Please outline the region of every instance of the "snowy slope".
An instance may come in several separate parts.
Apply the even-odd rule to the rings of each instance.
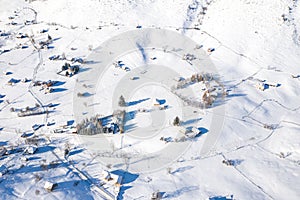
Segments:
[[[185,1],[165,0],[64,0],[58,1],[50,0],[14,1],[0,0],[0,70],[9,73],[0,75],[0,146],[7,148],[7,153],[0,157],[0,169],[3,174],[0,178],[0,199],[105,199],[102,189],[112,194],[118,199],[150,199],[153,192],[159,191],[164,199],[299,199],[300,134],[300,3],[296,0],[194,0]],[[174,79],[160,80],[167,75],[178,74],[185,78],[197,72],[194,66],[183,60],[179,50],[168,50],[168,47],[144,48],[149,42],[147,38],[139,44],[135,51],[125,52],[107,66],[105,73],[96,81],[97,85],[89,85],[87,80],[85,87],[95,90],[92,104],[83,103],[79,109],[93,109],[104,117],[114,112],[115,95],[134,88],[126,98],[132,105],[128,107],[129,117],[124,134],[85,136],[71,134],[70,127],[76,125],[76,96],[82,75],[90,76],[102,60],[96,56],[101,54],[102,44],[110,39],[134,30],[145,30],[146,28],[165,29],[192,39],[213,63],[228,94],[222,104],[205,109],[197,109],[187,106],[167,87],[150,83],[158,80],[166,84],[175,83]],[[175,139],[180,133],[181,129],[171,124],[175,116],[185,119],[182,126],[187,128],[196,127],[205,132],[201,136],[182,143],[160,141],[161,137]],[[80,65],[80,74],[68,77],[57,74],[66,60],[49,60],[50,56],[63,54],[68,59],[79,57],[89,62]],[[119,192],[114,192],[114,186],[104,183],[101,177],[102,169],[124,177]],[[17,110],[38,104],[48,113],[26,117],[18,117],[16,112],[11,112],[11,107]],[[209,145],[209,151],[204,156],[201,148],[210,140],[219,119],[224,120],[220,134]],[[57,81],[51,94],[45,94],[41,87],[33,86],[33,81]],[[169,107],[166,111],[155,110],[153,103],[156,98],[166,100]],[[116,60],[122,60],[132,71],[127,72],[112,65]],[[47,40],[49,34],[53,40],[48,49],[36,48],[39,42]],[[46,180],[57,184],[51,193],[43,188]],[[193,85],[194,97],[200,98],[201,85]],[[28,146],[38,146],[34,154],[23,153]],[[269,85],[264,91],[258,90],[257,85],[263,83]],[[148,84],[136,88],[132,87],[146,79]],[[34,124],[43,124],[37,131],[31,130]],[[224,159],[232,161],[234,166],[223,164]],[[172,71],[163,71],[161,66],[172,67]],[[18,81],[13,85],[6,84],[12,78]],[[154,67],[144,72],[145,63]],[[122,48],[117,46],[110,54],[112,55]],[[24,84],[21,80],[25,77],[32,80]],[[142,108],[151,112],[137,113]],[[68,130],[63,133],[53,133],[57,130]],[[24,24],[25,20],[38,22]],[[150,169],[155,160],[155,170]],[[130,80],[137,75],[139,80]],[[19,38],[26,33],[29,37]],[[208,48],[215,48],[209,53]],[[70,151],[66,156],[65,149]],[[169,152],[163,150],[170,148]]]

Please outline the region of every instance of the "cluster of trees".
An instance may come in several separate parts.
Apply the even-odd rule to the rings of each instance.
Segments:
[[[217,96],[215,94],[211,94],[209,90],[206,90],[203,95],[202,98],[202,103],[203,101],[204,105],[209,106],[211,106],[214,102],[215,101]]]
[[[34,115],[43,114],[48,112],[48,111],[44,109],[37,103],[36,102],[35,107],[30,107],[28,106],[22,109],[17,109],[13,107],[10,108],[10,112],[18,112],[18,116],[21,117],[29,116]]]
[[[78,135],[79,134],[86,135],[93,135],[101,133],[104,133],[104,129],[102,125],[102,122],[98,119],[97,115],[96,117],[91,117],[90,119],[86,119],[84,120],[76,126]]]
[[[124,128],[126,120],[126,111],[124,110],[118,110],[114,112],[113,115],[117,120],[116,123],[117,123],[119,127],[120,133],[124,133]]]
[[[210,81],[214,80],[214,76],[211,74],[195,74],[190,77],[183,80],[180,80],[177,85],[173,87],[173,91],[175,89],[181,89],[186,87],[190,85],[190,84],[194,84],[194,83]]]
[[[86,119],[84,120],[76,126],[77,130],[77,133],[83,135],[92,135],[104,133],[115,133],[117,132],[124,133],[124,128],[126,117],[126,112],[123,110],[118,110],[114,112],[112,116],[105,117],[109,118],[113,117],[113,122],[107,125],[106,127],[106,125],[102,123],[102,119],[105,120],[103,119],[105,118],[99,119],[99,116],[97,115],[94,117],[89,118],[91,119]]]
[[[196,59],[197,59],[195,55],[191,54],[187,53],[189,54],[185,54],[182,59],[187,61],[190,62]]]
[[[223,85],[217,80],[217,79],[215,75],[206,73],[208,74],[195,74],[188,78],[184,80],[180,80],[177,85],[176,85],[171,88],[171,92],[177,96],[184,102],[188,105],[191,106],[203,109],[212,106],[212,105],[216,100],[218,96],[222,96],[222,98],[226,96],[228,92],[224,91]],[[185,88],[186,87],[190,85],[199,82],[203,82],[206,86],[206,90],[203,95],[202,97],[202,101],[194,100],[189,97],[184,96],[176,91],[176,90]],[[216,90],[216,86],[218,88],[222,88],[222,93],[221,93]],[[212,87],[211,84],[215,84]]]
[[[78,73],[80,69],[78,65],[73,65],[73,66],[70,64],[66,62],[62,67],[60,72],[58,73],[65,71],[66,71],[65,73],[65,77],[66,76],[70,77]]]

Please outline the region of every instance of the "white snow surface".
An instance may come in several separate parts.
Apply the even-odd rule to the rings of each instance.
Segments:
[[[191,0],[184,1],[166,0],[33,0],[26,1],[16,0],[0,0],[0,122],[0,148],[7,148],[7,153],[0,157],[0,167],[8,171],[1,171],[0,184],[0,199],[105,199],[100,190],[104,190],[114,195],[116,199],[150,199],[153,192],[159,191],[164,199],[285,199],[296,200],[300,198],[300,18],[300,2],[296,0]],[[197,113],[185,117],[182,110],[184,106],[177,97],[166,88],[153,84],[141,86],[138,90],[133,91],[126,101],[131,102],[142,100],[127,109],[136,114],[125,124],[128,129],[122,134],[108,135],[106,147],[125,156],[120,164],[108,163],[104,152],[98,152],[100,136],[79,136],[70,132],[54,133],[54,129],[60,129],[69,122],[75,120],[73,102],[75,86],[80,73],[88,73],[93,64],[82,65],[79,74],[72,77],[67,77],[56,74],[66,61],[54,61],[47,59],[53,55],[65,55],[68,59],[79,57],[86,59],[98,47],[112,37],[131,30],[136,30],[138,25],[144,28],[169,29],[192,39],[206,52],[217,69],[221,81],[229,94],[224,101],[225,113],[218,113],[225,118],[220,135],[209,153],[204,156],[200,155],[201,148],[215,123],[213,116],[218,106],[205,109],[197,109]],[[119,57],[132,71],[126,72],[111,65],[97,82],[96,91],[92,107],[104,117],[113,113],[112,99],[114,91],[121,79],[131,77],[130,73],[144,65],[142,56],[136,52],[129,52]],[[187,118],[182,127],[196,127],[207,131],[198,137],[193,139],[188,149],[171,162],[154,171],[147,171],[147,158],[132,162],[128,155],[152,155],[175,143],[166,143],[159,138],[178,137],[180,128],[172,125],[175,116]],[[147,56],[154,58],[148,64],[170,66],[183,77],[191,76],[195,72],[192,66],[175,55],[152,49],[146,49]],[[163,130],[148,138],[138,131],[156,122],[150,113],[157,108],[152,104],[156,98],[165,100],[169,108],[164,113]],[[26,117],[18,117],[16,112],[11,112],[11,108],[18,109],[35,106],[36,102],[44,107],[52,103],[55,107],[47,107],[48,113]],[[113,186],[104,183],[100,175],[104,169],[124,177],[118,193]],[[21,81],[25,77],[34,81],[58,80],[53,93],[45,94],[40,87],[33,87],[30,81],[25,83]],[[49,34],[54,40],[50,48],[37,50],[28,38],[17,38],[22,34],[31,36],[36,42],[45,41]],[[271,86],[263,91],[257,89],[256,85],[263,81]],[[37,151],[33,154],[24,153],[24,149],[37,145]],[[48,182],[55,184],[52,191],[45,190],[44,185]],[[234,160],[234,166],[226,166],[222,160]],[[191,87],[195,93],[200,94],[200,84]],[[24,25],[25,20],[35,20],[35,11],[37,23]],[[20,81],[12,85],[6,84],[12,78]],[[43,125],[36,131],[31,130],[34,124]],[[150,112],[134,112],[142,108],[150,110]],[[207,52],[208,48],[214,48],[214,52]],[[67,154],[64,152],[67,147],[71,151]],[[137,78],[148,77],[146,73]],[[31,144],[33,140],[38,140],[35,144]],[[28,48],[17,48],[24,45]],[[24,132],[27,138],[21,137]],[[74,121],[73,126],[80,122]]]

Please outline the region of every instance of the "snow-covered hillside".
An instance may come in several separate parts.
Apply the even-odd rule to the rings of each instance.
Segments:
[[[208,199],[212,200],[227,199],[299,199],[300,195],[300,102],[300,2],[296,0],[191,0],[184,1],[166,0],[13,0],[0,0],[0,199]],[[88,135],[93,129],[104,133]]]

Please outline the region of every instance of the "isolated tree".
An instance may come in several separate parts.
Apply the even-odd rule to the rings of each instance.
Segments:
[[[180,120],[178,116],[176,116],[173,122],[174,127],[175,126],[179,126],[180,124]]]
[[[124,107],[126,106],[125,98],[123,96],[122,94],[119,99],[119,104],[118,102],[119,106]]]
[[[192,75],[191,78],[191,82],[195,82],[196,80],[196,75]]]
[[[167,174],[172,174],[172,169],[173,168],[169,167],[167,169]]]
[[[48,41],[52,41],[52,37],[48,34]]]
[[[93,45],[88,45],[88,50],[91,51],[93,50]]]
[[[64,150],[64,157],[66,158],[69,154],[69,150],[70,149],[66,148]]]

